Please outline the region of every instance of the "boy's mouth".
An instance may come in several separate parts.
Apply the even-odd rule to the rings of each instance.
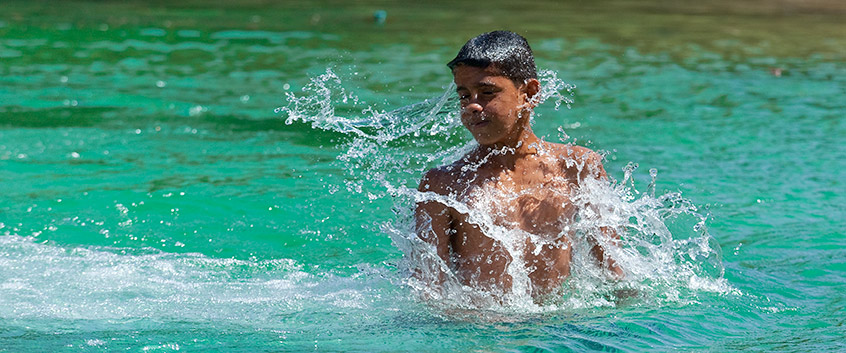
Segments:
[[[479,121],[474,123],[473,122],[471,126],[475,128],[480,128],[486,126],[490,124],[490,121],[488,120],[481,120]]]

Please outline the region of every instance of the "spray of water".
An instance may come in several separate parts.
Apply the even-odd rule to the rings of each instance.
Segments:
[[[520,231],[494,222],[492,209],[464,203],[453,197],[417,191],[417,184],[425,170],[454,162],[477,146],[460,123],[454,86],[447,87],[442,95],[390,111],[377,110],[343,87],[342,81],[330,68],[325,73],[313,78],[300,94],[287,94],[287,105],[277,109],[288,124],[307,123],[314,128],[335,131],[348,136],[337,162],[347,173],[346,187],[351,192],[365,193],[372,198],[391,197],[394,214],[386,215],[379,227],[404,255],[402,274],[410,288],[427,300],[450,310],[479,309],[525,313],[531,312],[621,305],[648,305],[696,302],[698,293],[730,293],[735,291],[723,278],[720,248],[707,232],[708,215],[678,193],[655,194],[656,170],[649,170],[653,182],[642,192],[637,189],[633,176],[638,166],[631,162],[625,169],[621,181],[587,180],[576,190],[561,190],[579,211],[560,231],[568,236],[572,252],[571,273],[560,290],[540,300],[529,295],[531,284],[523,257],[524,243],[515,239],[529,239],[540,246],[557,240]],[[416,235],[413,211],[415,203],[436,201],[455,209],[503,246],[512,258],[506,270],[513,279],[512,290],[500,296],[463,285],[432,247]],[[574,87],[560,79],[552,71],[541,71],[542,90],[536,99],[537,104],[552,101],[557,109],[563,103],[569,108]],[[624,270],[625,278],[611,280],[589,252],[589,243],[599,243]],[[615,230],[621,237],[621,246],[611,246],[599,231],[601,227]],[[430,282],[443,283],[434,289]]]

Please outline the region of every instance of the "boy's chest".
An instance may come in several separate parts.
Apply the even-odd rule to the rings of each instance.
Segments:
[[[566,225],[571,222],[576,212],[570,198],[573,187],[569,179],[561,177],[550,177],[538,174],[518,175],[501,174],[496,177],[483,179],[468,188],[462,196],[462,201],[474,212],[478,212],[476,219],[492,222],[494,226],[506,228],[512,230],[518,229],[535,235],[557,237]]]

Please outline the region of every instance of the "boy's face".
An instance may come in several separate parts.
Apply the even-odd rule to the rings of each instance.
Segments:
[[[464,65],[454,67],[453,73],[461,106],[461,119],[463,124],[471,133],[477,142],[481,145],[515,142],[524,126],[528,124],[528,117],[527,110],[531,108],[525,84],[518,86],[510,79],[499,74],[497,70],[491,67],[481,68]]]

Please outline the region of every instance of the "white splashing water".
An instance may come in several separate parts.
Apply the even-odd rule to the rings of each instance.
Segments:
[[[455,198],[417,191],[417,183],[426,170],[441,165],[448,165],[475,148],[476,144],[462,126],[458,117],[458,101],[452,85],[440,96],[390,111],[381,111],[368,104],[344,87],[340,78],[328,68],[326,73],[312,79],[299,96],[287,92],[287,105],[276,110],[286,118],[287,125],[298,122],[311,124],[313,128],[338,132],[350,137],[337,161],[348,173],[348,191],[393,198],[393,214],[385,216],[381,229],[404,254],[403,268],[409,273],[416,272],[435,276],[443,271],[447,276],[441,290],[434,290],[423,280],[407,275],[406,283],[423,298],[453,312],[479,308],[501,312],[540,312],[552,310],[627,305],[695,304],[699,293],[740,293],[724,280],[720,247],[707,232],[707,215],[702,215],[697,206],[677,193],[655,194],[654,187],[657,170],[650,171],[653,181],[644,193],[636,189],[633,176],[638,166],[633,163],[627,165],[621,182],[586,180],[574,194],[567,194],[579,211],[569,228],[573,250],[570,276],[554,298],[545,298],[542,305],[527,294],[528,274],[514,230],[495,225],[488,210],[464,204]],[[463,285],[451,273],[448,265],[438,257],[433,247],[416,237],[413,216],[414,203],[433,200],[447,205],[468,216],[468,220],[483,229],[486,235],[504,244],[512,259],[507,272],[514,278],[514,288],[502,297]],[[608,246],[605,251],[625,270],[624,280],[608,280],[588,251],[588,242],[607,243],[596,231],[600,227],[609,227],[621,234],[622,247]],[[542,90],[536,100],[537,105],[552,100],[557,110],[562,103],[569,108],[574,87],[558,78],[553,71],[541,71]],[[543,239],[531,238],[543,244]]]
[[[76,320],[98,321],[130,328],[144,327],[142,320],[243,325],[267,329],[327,327],[324,317],[343,310],[350,317],[348,321],[339,320],[331,325],[351,325],[374,312],[374,308],[393,310],[409,305],[385,289],[390,283],[382,279],[388,270],[362,265],[358,276],[348,277],[309,273],[293,260],[283,259],[257,261],[213,258],[198,254],[167,253],[152,248],[140,249],[97,247],[63,247],[35,242],[33,237],[0,236],[0,247],[3,251],[0,261],[0,319],[19,320],[36,329],[50,331]]]

